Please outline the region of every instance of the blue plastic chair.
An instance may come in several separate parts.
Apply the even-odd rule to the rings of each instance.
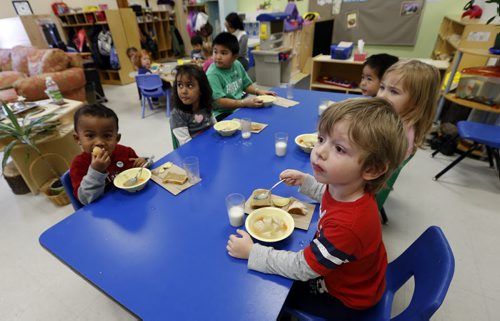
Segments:
[[[493,159],[495,159],[500,180],[500,158],[499,154],[500,144],[500,126],[486,124],[468,121],[460,121],[457,123],[458,135],[461,139],[465,139],[473,141],[473,143],[470,148],[434,177],[433,179],[436,180],[456,165],[475,150],[479,148],[481,144],[486,146],[490,167],[494,168],[494,163]],[[432,155],[433,158],[439,151],[439,148]]]
[[[70,175],[69,174],[69,170],[62,175],[61,180],[65,190],[75,211],[83,207],[84,205],[80,203],[78,199],[74,196],[73,192],[73,188]]]
[[[163,89],[163,84],[159,74],[143,74],[141,75],[136,75],[135,79],[141,94],[141,108],[142,106],[141,118],[144,118],[145,112],[145,105],[147,100],[150,109],[154,110],[151,98],[158,98],[164,96],[166,97],[166,116],[170,117],[170,89]]]
[[[386,273],[387,284],[385,292],[379,303],[374,307],[366,311],[360,321],[428,321],[441,305],[444,300],[452,279],[454,272],[455,263],[453,254],[448,242],[441,229],[436,226],[431,226],[395,260],[389,264]],[[398,315],[391,319],[391,311],[394,295],[413,275],[415,284],[412,298],[407,308]],[[325,319],[291,308],[285,307],[284,311],[303,321],[319,321]]]

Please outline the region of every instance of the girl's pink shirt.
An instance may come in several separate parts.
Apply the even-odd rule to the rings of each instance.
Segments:
[[[203,69],[205,73],[213,62],[213,59],[211,55],[203,64]]]
[[[407,127],[405,124],[405,132],[408,143],[408,147],[406,152],[405,159],[406,159],[413,153],[415,142],[415,130],[414,126]]]

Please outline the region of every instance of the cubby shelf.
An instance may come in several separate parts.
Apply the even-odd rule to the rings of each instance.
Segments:
[[[171,27],[175,22],[168,11],[143,11],[143,15],[136,18],[139,28],[156,42],[158,50],[152,53],[155,60],[163,61],[171,58],[175,58],[171,54],[172,46],[171,31]]]
[[[120,9],[91,12],[63,14],[59,16],[62,26],[67,38],[72,34],[77,32],[83,28],[85,32],[86,39],[85,40],[88,46],[92,49],[93,44],[90,38],[92,32],[96,31],[94,28],[106,29],[110,31],[112,36],[120,64],[120,69],[116,70],[99,69],[100,78],[102,83],[107,84],[117,84],[121,85],[130,83],[135,80],[128,75],[135,70],[126,53],[127,48],[132,47],[140,48],[139,28],[130,26],[137,26],[135,15],[131,8],[122,8]]]

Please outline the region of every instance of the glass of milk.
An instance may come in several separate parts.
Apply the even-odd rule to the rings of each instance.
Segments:
[[[239,227],[243,225],[244,218],[244,214],[245,198],[242,194],[236,193],[232,193],[227,196],[225,200],[228,213],[229,221],[231,226],[235,227]]]
[[[240,122],[241,128],[241,134],[243,139],[249,139],[251,136],[251,123],[252,125],[251,119],[247,118],[243,118]]]
[[[287,148],[288,136],[288,134],[284,132],[279,132],[275,133],[275,152],[277,156],[281,157],[285,156]]]

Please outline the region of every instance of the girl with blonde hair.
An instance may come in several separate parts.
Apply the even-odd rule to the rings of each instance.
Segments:
[[[440,84],[440,74],[436,67],[426,63],[416,60],[405,60],[396,63],[387,69],[382,79],[377,96],[386,100],[390,103],[402,119],[405,126],[408,143],[408,149],[406,159],[415,152],[417,147],[421,147],[424,141],[426,135],[430,129],[435,116]]]

